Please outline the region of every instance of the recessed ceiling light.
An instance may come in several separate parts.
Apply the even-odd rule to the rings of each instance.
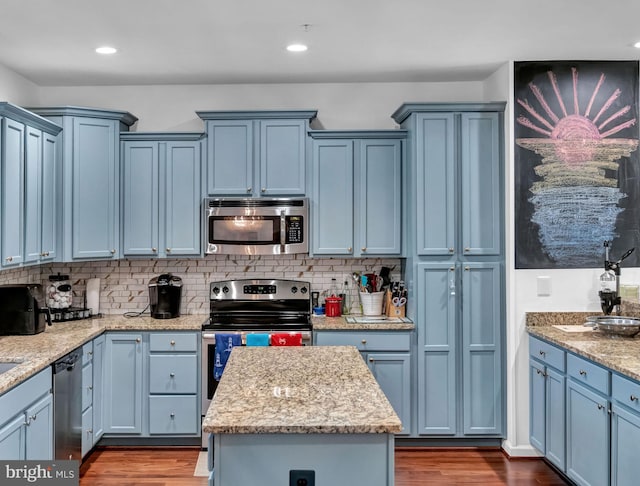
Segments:
[[[95,52],[101,54],[113,54],[117,52],[117,49],[113,47],[106,46],[102,46],[95,49]]]
[[[636,42],[634,45],[635,48],[640,48],[640,42]]]
[[[287,50],[291,52],[303,52],[307,50],[308,48],[306,45],[302,44],[291,44],[286,47]]]

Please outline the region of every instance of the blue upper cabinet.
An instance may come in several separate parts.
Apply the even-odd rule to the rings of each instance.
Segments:
[[[201,220],[200,204],[202,196],[201,185],[201,155],[202,133],[123,133],[121,137],[122,143],[122,163],[123,213],[122,223],[123,251],[124,256],[165,256],[200,255],[200,234]]]
[[[57,159],[57,142],[56,135],[61,131],[61,127],[22,108],[4,102],[0,104],[1,134],[0,140],[1,178],[1,258],[0,265],[5,268],[27,263],[37,263],[54,260],[57,248],[55,219],[58,188],[56,181]]]
[[[1,263],[3,267],[17,266],[24,261],[24,253],[22,231],[24,224],[24,171],[25,149],[25,125],[5,117],[2,121],[2,160],[1,183],[2,190],[1,197],[2,208],[1,241]]]
[[[138,120],[128,112],[74,107],[41,107],[30,109],[64,127],[61,136],[61,178],[60,185],[62,193],[59,227],[63,229],[61,236],[63,261],[102,259],[114,259],[120,257],[120,171],[119,134]]]
[[[382,255],[401,255],[401,211],[402,141],[406,136],[405,130],[371,131],[339,131],[319,130],[309,132],[312,139],[312,214],[313,221],[312,250],[313,254],[336,254],[362,257]]]
[[[298,196],[306,194],[306,140],[310,122],[316,115],[317,111],[198,111],[198,116],[204,120],[207,137],[207,194],[214,196]]]
[[[417,103],[402,105],[392,117],[415,134],[410,156],[415,160],[413,186],[409,191],[415,196],[416,203],[411,222],[407,225],[415,231],[410,245],[419,256],[500,256],[503,252],[503,208],[502,204],[503,124],[504,103],[462,104]]]

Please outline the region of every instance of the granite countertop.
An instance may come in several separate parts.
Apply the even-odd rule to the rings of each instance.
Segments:
[[[582,325],[587,317],[597,314],[593,312],[533,312],[526,315],[526,329],[529,334],[560,346],[576,354],[587,358],[603,366],[636,380],[640,381],[640,334],[633,338],[623,337],[611,337],[600,331],[595,331]],[[580,326],[585,332],[569,332],[558,329],[552,325],[571,325]]]
[[[398,417],[355,347],[347,346],[311,347],[238,347],[233,349],[211,404],[203,422],[203,431],[207,433],[246,434],[285,434],[312,433],[333,434],[396,433],[401,431],[402,425]]]
[[[364,316],[354,315],[335,317],[317,316],[313,315],[312,318],[313,331],[338,331],[351,330],[355,331],[362,330],[391,331],[403,331],[416,329],[414,322],[400,322],[391,318],[376,322],[347,322],[347,318],[353,317],[360,318]]]
[[[94,318],[90,319],[55,323],[51,326],[47,326],[44,332],[35,335],[15,336],[0,336],[0,362],[19,362],[19,365],[4,373],[0,374],[0,395],[53,363],[54,361],[106,331],[127,331],[200,330],[207,315],[189,315],[171,319],[154,319],[148,316],[143,317],[127,318],[121,315],[110,315],[100,318]]]

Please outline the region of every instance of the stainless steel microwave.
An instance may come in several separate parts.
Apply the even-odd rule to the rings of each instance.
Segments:
[[[205,254],[234,254],[257,255],[309,253],[308,226],[308,198],[229,198],[208,198],[204,200],[205,219],[204,223],[206,237]]]

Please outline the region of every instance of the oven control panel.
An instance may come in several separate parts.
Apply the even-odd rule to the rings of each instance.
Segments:
[[[210,300],[272,300],[276,299],[295,300],[308,300],[310,292],[310,283],[302,281],[267,279],[253,279],[249,280],[237,280],[214,282],[210,283]]]

